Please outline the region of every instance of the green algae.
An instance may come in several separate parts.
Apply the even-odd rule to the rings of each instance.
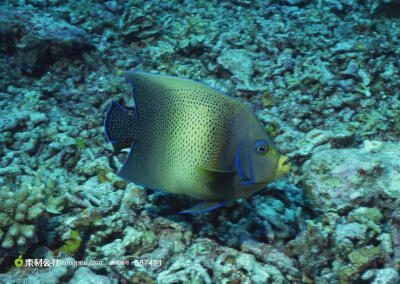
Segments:
[[[86,149],[86,146],[84,142],[81,138],[77,137],[76,139],[75,137],[76,146],[77,144],[78,149],[82,150]]]
[[[65,244],[55,251],[58,252],[56,253],[63,252],[67,254],[70,255],[74,253],[78,250],[81,245],[82,240],[81,239],[79,232],[75,230],[73,230],[70,232],[70,236],[68,240],[66,240]]]
[[[99,169],[97,175],[98,173],[98,178],[100,182],[101,183],[110,182],[110,178],[109,180],[106,176],[106,171],[103,169]]]
[[[137,271],[130,279],[132,282],[133,283],[137,284],[142,283],[154,284],[155,282],[155,280],[149,276],[146,272],[142,271]]]
[[[381,250],[379,247],[371,246],[367,246],[355,250],[350,253],[348,257],[350,261],[353,268],[360,269],[364,268],[368,265],[375,261],[375,260],[381,256]]]
[[[380,258],[382,256],[381,249],[378,247],[370,245],[368,246],[356,249],[349,254],[348,257],[350,261],[350,265],[346,267],[340,271],[340,283],[344,284],[352,282],[352,278],[357,278],[361,273],[364,270],[375,263],[376,259]]]
[[[277,131],[278,133],[277,127],[277,123],[272,122],[270,123],[266,126],[265,125],[265,129],[270,136],[273,137],[277,136]]]

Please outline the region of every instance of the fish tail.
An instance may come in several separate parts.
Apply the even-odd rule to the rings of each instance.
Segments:
[[[112,101],[107,111],[106,116],[104,123],[104,127],[106,136],[107,137],[107,141],[112,143],[116,143],[128,140],[134,140],[135,132],[136,118],[129,114],[128,111],[117,102],[116,101]]]

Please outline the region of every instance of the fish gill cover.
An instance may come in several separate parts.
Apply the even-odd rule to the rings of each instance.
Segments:
[[[400,46],[400,2],[396,0],[361,1],[307,1],[303,0],[259,1],[236,0],[228,1],[62,1],[11,0],[0,3],[0,240],[0,283],[74,283],[82,279],[107,283],[399,283],[400,249],[400,99]],[[195,206],[200,200],[184,195],[148,190],[117,175],[131,151],[132,141],[127,139],[113,146],[106,140],[103,123],[110,103],[114,101],[132,115],[141,108],[132,101],[131,84],[117,74],[117,70],[137,70],[147,73],[175,76],[200,82],[230,95],[253,112],[281,154],[290,158],[291,171],[252,195],[209,212],[183,215],[176,213]],[[203,173],[215,180],[215,170],[234,171],[251,180],[250,167],[244,170],[242,151],[235,160],[237,146],[233,152],[233,168],[206,168]],[[158,142],[147,146],[169,144],[169,139]],[[159,115],[160,124],[169,117]],[[146,174],[152,168],[138,168]]]

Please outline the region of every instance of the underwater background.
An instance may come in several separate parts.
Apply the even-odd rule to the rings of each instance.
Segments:
[[[124,1],[8,0],[0,3],[0,283],[377,283],[400,283],[400,17],[400,0],[321,0],[143,1],[134,0]],[[228,93],[249,105],[273,138],[278,149],[290,159],[291,171],[254,195],[213,211],[201,214],[181,215],[177,213],[196,204],[198,200],[183,196],[151,191],[124,181],[116,175],[126,156],[126,151],[116,156],[104,133],[104,117],[111,100],[132,104],[129,85],[117,74],[117,70],[135,70],[179,76],[196,80]]]

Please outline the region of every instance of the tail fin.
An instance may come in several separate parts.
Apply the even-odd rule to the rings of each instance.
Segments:
[[[136,120],[134,117],[129,114],[127,110],[118,103],[114,101],[112,101],[107,111],[106,116],[104,123],[104,127],[106,136],[108,142],[115,143],[123,141],[128,139],[133,141],[134,137],[134,132]]]

